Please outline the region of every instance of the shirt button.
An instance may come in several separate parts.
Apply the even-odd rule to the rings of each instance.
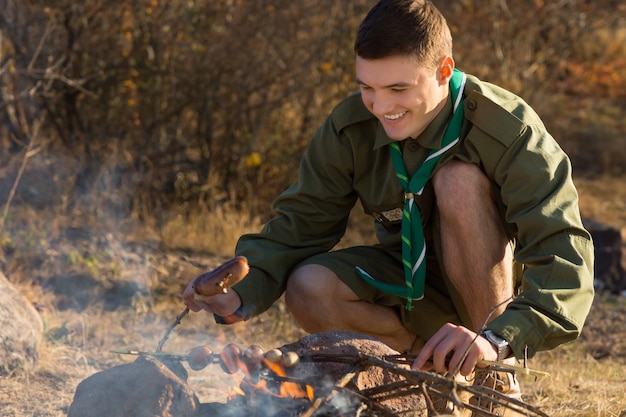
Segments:
[[[473,111],[477,108],[477,104],[475,100],[470,100],[467,105],[468,109],[469,110]]]

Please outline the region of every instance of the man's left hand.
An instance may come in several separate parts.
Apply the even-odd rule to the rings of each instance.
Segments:
[[[425,371],[433,370],[441,373],[450,372],[456,369],[466,351],[468,352],[460,368],[460,373],[465,376],[470,375],[480,360],[496,361],[498,357],[497,350],[487,339],[464,327],[448,323],[438,330],[425,344],[413,363],[412,368]]]

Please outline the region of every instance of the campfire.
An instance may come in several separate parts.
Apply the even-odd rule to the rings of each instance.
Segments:
[[[442,401],[452,401],[459,408],[476,409],[465,398],[472,396],[488,397],[490,401],[530,416],[546,416],[541,411],[523,402],[511,399],[485,387],[458,383],[452,378],[433,373],[410,370],[410,364],[415,357],[399,354],[376,339],[363,335],[345,332],[329,332],[307,336],[294,343],[266,351],[254,344],[243,350],[235,344],[228,344],[218,353],[207,346],[200,346],[185,354],[117,350],[112,352],[139,356],[135,362],[103,371],[85,380],[79,385],[68,417],[126,415],[130,412],[138,417],[175,415],[182,417],[219,416],[308,417],[336,416],[343,417],[362,417],[423,416],[436,415],[436,404]],[[200,403],[186,384],[187,374],[181,363],[186,363],[193,372],[213,365],[216,370],[237,377],[238,384],[232,388],[225,403]],[[139,385],[145,385],[148,368],[150,373],[150,383],[157,388],[160,383],[164,388],[155,392],[132,394]],[[164,401],[165,393],[172,393],[172,379],[178,379],[178,393]],[[155,410],[154,404],[167,404],[167,409],[142,413],[137,409]],[[154,368],[159,368],[162,374],[159,378],[154,375]],[[115,390],[111,386],[111,380],[115,380]],[[495,415],[483,410],[485,416]],[[107,411],[99,414],[103,406]],[[120,392],[127,397],[120,399]],[[186,403],[182,407],[177,401]]]

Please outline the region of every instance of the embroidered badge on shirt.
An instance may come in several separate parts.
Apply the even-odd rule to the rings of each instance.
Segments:
[[[402,220],[403,212],[402,208],[397,208],[390,210],[386,211],[382,211],[381,214],[387,221],[393,222],[400,221]]]

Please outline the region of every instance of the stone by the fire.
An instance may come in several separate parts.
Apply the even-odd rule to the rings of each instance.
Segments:
[[[120,365],[97,373],[82,381],[78,386],[67,417],[118,417],[122,416],[145,417],[185,417],[196,416],[199,402],[194,392],[186,383],[187,373],[180,363],[173,362],[169,368],[154,358],[142,356],[132,363]]]
[[[39,354],[39,345],[43,335],[43,323],[37,311],[29,302],[8,280],[0,271],[0,327],[2,331],[0,335],[0,375],[4,375],[17,368],[22,368],[28,370],[35,368],[38,362]]]

